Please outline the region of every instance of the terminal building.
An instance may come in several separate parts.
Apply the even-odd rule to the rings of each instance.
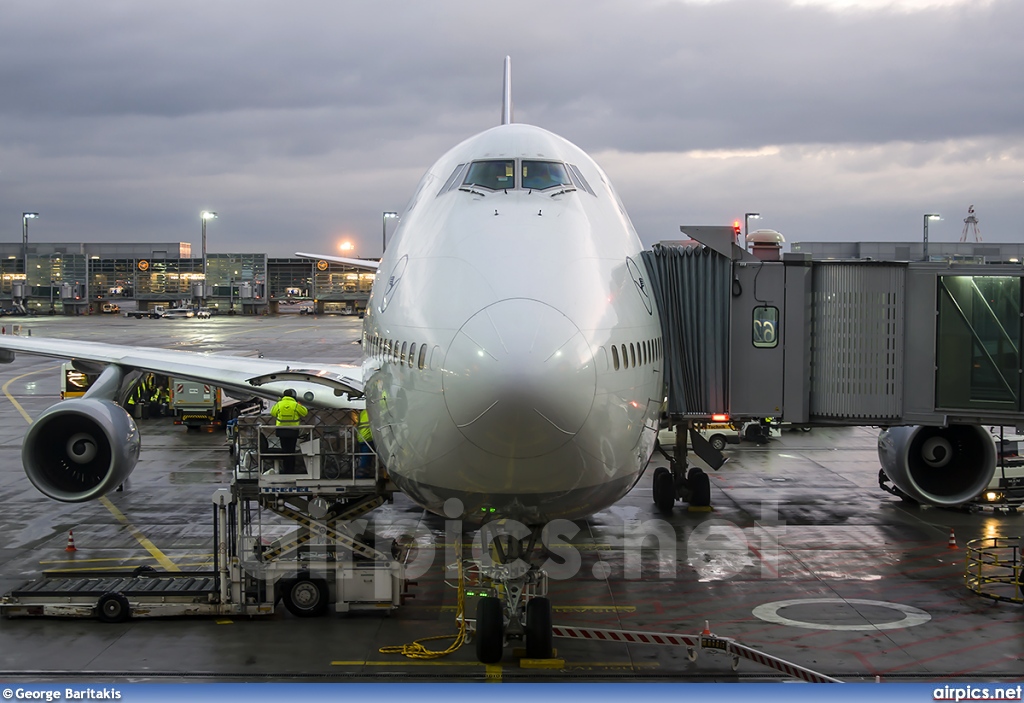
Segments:
[[[261,253],[207,253],[205,274],[202,258],[193,257],[190,243],[61,243],[33,242],[24,250],[20,243],[0,243],[0,306],[6,311],[46,314],[86,314],[98,312],[106,302],[130,309],[145,310],[155,306],[204,306],[220,313],[257,315],[278,312],[279,306],[300,303],[311,312],[357,314],[365,309],[375,273],[323,260],[292,258],[271,258]]]

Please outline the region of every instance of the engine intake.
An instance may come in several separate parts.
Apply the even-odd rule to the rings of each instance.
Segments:
[[[133,419],[119,406],[107,400],[83,398],[64,401],[47,409],[32,425],[26,434],[22,450],[22,459],[26,474],[35,487],[49,497],[62,502],[82,502],[98,498],[115,489],[130,475],[137,462],[141,446],[139,432]]]
[[[881,431],[878,440],[878,454],[883,469],[888,477],[903,493],[919,502],[941,506],[956,506],[971,500],[981,493],[990,483],[996,467],[996,450],[994,440],[982,427],[975,425],[952,425],[945,427],[925,426],[895,427]]]

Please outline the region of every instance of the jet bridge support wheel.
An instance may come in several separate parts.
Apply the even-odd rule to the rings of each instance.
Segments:
[[[477,607],[476,629],[474,639],[477,658],[481,663],[492,664],[499,662],[503,654],[504,641],[503,620],[503,609],[501,601],[498,597],[489,596],[480,598]]]
[[[527,603],[525,632],[526,640],[526,652],[527,658],[536,659],[551,659],[553,651],[552,610],[549,598],[534,598]]]
[[[653,500],[660,511],[665,512],[671,512],[673,508],[676,498],[676,493],[673,476],[671,471],[664,467],[658,467],[655,471],[653,477]]]
[[[711,505],[711,498],[710,481],[708,476],[702,469],[695,467],[691,467],[687,475],[687,483],[691,493],[689,501],[689,505],[695,507],[707,507]]]

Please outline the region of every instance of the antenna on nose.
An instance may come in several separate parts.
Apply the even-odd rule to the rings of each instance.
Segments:
[[[512,114],[513,110],[511,92],[511,60],[509,56],[506,56],[504,62],[503,90],[501,124],[503,125],[510,124],[514,121]]]

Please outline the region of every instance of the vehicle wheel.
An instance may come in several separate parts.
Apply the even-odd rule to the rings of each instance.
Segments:
[[[103,595],[98,599],[96,607],[96,613],[97,617],[101,622],[110,623],[118,623],[127,621],[130,617],[130,606],[126,597],[122,594],[118,592],[111,592]]]
[[[525,632],[526,638],[526,657],[533,659],[550,659],[553,653],[552,636],[552,612],[550,600],[546,598],[534,598],[527,603]]]
[[[812,428],[810,427],[805,427],[807,426],[799,428],[801,431],[807,433],[807,432],[811,432]]]
[[[491,664],[499,662],[502,658],[504,642],[502,604],[498,597],[489,596],[480,598],[477,608],[476,630],[474,639],[477,659],[482,663]]]
[[[133,570],[132,573],[133,576],[138,576],[144,573],[155,573],[156,570],[150,565],[140,565]]]
[[[717,451],[721,451],[725,449],[727,444],[727,441],[725,436],[721,434],[715,434],[710,437],[709,442],[710,446]]]
[[[671,512],[675,502],[676,496],[674,481],[672,473],[667,469],[663,467],[659,467],[655,472],[653,479],[653,498],[656,505],[661,512]]]
[[[711,502],[710,481],[707,475],[702,469],[694,467],[690,469],[687,475],[687,479],[691,492],[691,496],[689,501],[689,505],[697,507],[710,506]]]
[[[301,574],[296,578],[287,582],[282,590],[282,598],[286,607],[294,616],[304,618],[321,616],[327,612],[329,594],[326,583],[320,579],[312,579],[309,574]]]

